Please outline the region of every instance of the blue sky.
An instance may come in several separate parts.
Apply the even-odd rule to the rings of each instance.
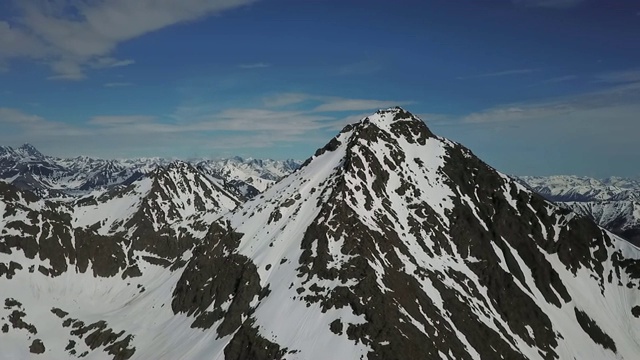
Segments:
[[[420,1],[338,0],[9,0],[0,2],[0,144],[15,146],[28,141],[46,153],[59,156],[87,155],[101,157],[165,156],[178,158],[240,156],[305,159],[344,126],[380,108],[400,105],[423,118],[434,132],[464,144],[491,165],[504,172],[519,175],[575,174],[594,176],[638,176],[640,118],[640,2],[619,0],[426,0]]]

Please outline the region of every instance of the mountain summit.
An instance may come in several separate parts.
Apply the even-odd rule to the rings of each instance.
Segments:
[[[43,159],[44,155],[32,145],[28,143],[25,143],[18,148],[17,147],[16,152],[21,154],[27,157],[29,157],[37,159]]]
[[[635,311],[640,275],[637,249],[593,224],[544,200],[482,162],[463,146],[433,135],[422,121],[400,108],[382,110],[346,128],[299,170],[215,224],[199,254],[190,261],[174,292],[173,310],[194,317],[193,326],[214,329],[220,337],[234,333],[224,350],[230,359],[249,332],[254,335],[247,351],[257,352],[253,358],[339,358],[402,359],[427,358],[476,359],[633,358],[638,350]],[[230,286],[219,280],[217,263],[237,262],[233,271],[250,279],[239,293],[206,299],[206,303],[195,305],[202,294]],[[229,320],[244,316],[231,312],[231,307],[247,315],[245,322]]]
[[[465,147],[434,135],[421,120],[399,107],[380,111],[346,127],[299,169],[257,196],[214,220],[205,237],[172,261],[157,262],[146,248],[127,247],[127,259],[137,259],[136,277],[123,268],[96,278],[72,267],[57,276],[26,270],[38,261],[30,249],[24,262],[19,245],[32,240],[12,237],[19,217],[10,209],[0,226],[1,241],[0,260],[11,275],[0,279],[7,305],[0,313],[7,320],[7,335],[0,334],[0,342],[10,353],[23,358],[30,347],[53,358],[73,358],[77,353],[98,358],[334,359],[634,359],[640,351],[640,249],[595,225],[592,221],[553,204],[481,161]],[[28,218],[52,224],[51,211],[37,215],[44,207],[6,190],[5,209],[29,206]],[[106,244],[128,244],[106,234],[100,239]],[[52,313],[41,312],[44,297]],[[31,219],[28,226],[38,229],[39,223]],[[78,232],[75,243],[84,236]]]

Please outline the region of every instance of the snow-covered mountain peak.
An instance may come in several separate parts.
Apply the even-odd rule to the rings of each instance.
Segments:
[[[1,348],[18,359],[28,357],[29,344],[37,340],[46,346],[47,358],[72,358],[77,353],[86,358],[159,359],[373,359],[503,359],[526,360],[579,359],[635,359],[640,351],[640,250],[583,218],[548,201],[484,163],[463,146],[433,135],[422,121],[401,109],[386,109],[346,128],[295,172],[269,184],[265,192],[232,209],[237,203],[224,193],[230,175],[261,174],[265,168],[282,169],[282,163],[263,161],[259,170],[251,160],[168,164],[128,185],[100,191],[72,206],[87,210],[82,224],[53,212],[44,201],[23,202],[24,195],[0,198],[0,211],[6,215],[0,223],[0,286],[6,296],[0,326],[10,331]],[[87,217],[91,211],[104,216],[105,204],[117,220]],[[84,273],[90,261],[96,277]],[[49,259],[56,276],[50,278]],[[56,210],[64,214],[66,203]],[[28,259],[18,256],[23,248]]]
[[[374,114],[362,119],[359,123],[347,126],[343,131],[349,131],[353,129],[355,137],[349,141],[363,141],[369,144],[375,143],[388,143],[383,146],[392,146],[403,148],[412,144],[419,145],[425,145],[428,138],[435,138],[435,135],[431,132],[423,121],[409,112],[401,108],[397,107],[384,110],[380,110]]]
[[[369,146],[376,144],[383,147],[393,147],[397,148],[396,155],[404,151],[402,148],[409,144],[425,145],[428,138],[436,138],[423,121],[412,114],[399,107],[395,107],[377,111],[377,112],[369,116],[362,118],[359,122],[346,125],[339,134],[323,147],[318,149],[312,158],[309,158],[302,166],[306,165],[315,158],[323,154],[328,151],[333,151],[339,148],[342,144],[347,144],[347,150],[359,144],[365,144]]]
[[[13,161],[21,161],[30,162],[41,161],[45,161],[49,158],[44,155],[39,151],[31,144],[26,143],[17,148],[13,148],[9,146],[0,146],[0,158],[10,159]]]
[[[26,157],[32,157],[30,158],[40,159],[44,158],[44,155],[32,145],[28,143],[26,143],[17,148],[15,152]]]
[[[175,160],[164,166],[160,166],[156,168],[153,172],[154,176],[156,176],[169,173],[175,175],[184,175],[197,172],[197,170],[190,164],[184,161],[180,160]]]
[[[635,269],[640,253],[628,243],[607,233],[590,222],[548,202],[486,164],[461,145],[434,136],[413,116],[394,117],[393,110],[372,115],[346,128],[295,172],[213,224],[207,239],[188,264],[174,292],[173,311],[193,317],[192,327],[210,328],[221,338],[237,330],[225,349],[233,348],[250,330],[262,350],[295,359],[354,358],[384,359],[405,358],[507,359],[634,358],[636,351],[637,330],[620,331],[620,323],[630,324],[632,307],[620,303],[634,302],[639,284]],[[217,273],[218,264],[228,264],[224,274],[242,274],[243,283],[235,296],[225,290],[234,286]],[[202,291],[217,294],[198,306],[192,305]],[[241,328],[238,320],[244,310],[251,314]],[[282,324],[281,318],[296,319]],[[313,334],[312,340],[300,334]]]
[[[411,128],[417,126],[427,131],[428,131],[423,121],[407,111],[399,107],[392,107],[394,108],[383,109],[379,110],[375,113],[362,119],[358,124],[354,124],[353,126],[365,126],[369,124],[372,124],[382,130],[399,135],[398,129],[407,128]]]

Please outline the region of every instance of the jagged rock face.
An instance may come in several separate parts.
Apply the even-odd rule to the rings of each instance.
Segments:
[[[133,258],[132,251],[145,251],[147,256],[157,256],[161,262],[167,266],[202,239],[207,231],[208,225],[222,213],[235,207],[239,201],[230,193],[201,174],[187,163],[176,162],[166,168],[160,168],[150,177],[139,180],[127,187],[122,187],[109,192],[85,197],[73,202],[50,201],[42,199],[29,191],[21,191],[12,185],[0,183],[0,252],[10,255],[18,252],[28,260],[40,260],[29,265],[45,275],[58,276],[71,268],[84,274],[90,268],[95,276],[106,277],[114,276],[125,269],[131,269],[135,273],[136,262]],[[0,274],[12,277],[17,267],[26,268],[25,264],[12,260],[0,263]]]
[[[258,271],[261,289],[270,289],[266,295],[256,292],[247,318],[262,336],[288,350],[292,359],[341,358],[398,359],[429,358],[481,359],[632,358],[637,355],[637,319],[631,315],[640,289],[638,250],[589,221],[552,204],[482,162],[464,147],[433,135],[422,121],[399,109],[389,109],[346,128],[302,168],[229,216],[230,232],[240,234],[237,247],[218,252],[217,262],[236,262],[235,257],[249,258]],[[173,296],[176,302],[182,295],[219,286],[212,274],[205,286],[185,271]],[[225,322],[225,314],[216,304],[217,315],[206,324],[216,330]],[[209,255],[196,254],[188,266],[200,269]],[[204,310],[191,309],[194,323],[207,314]],[[223,242],[223,237],[213,236],[209,242]],[[233,303],[234,296],[222,296]],[[303,334],[314,334],[312,341]]]
[[[596,221],[599,225],[628,240],[636,245],[640,245],[640,182],[636,180],[619,178],[614,177],[602,180],[598,180],[586,177],[564,176],[553,176],[549,177],[523,177],[522,180],[535,191],[539,193],[548,199],[568,208],[581,215],[586,216]]]
[[[186,250],[192,248],[206,233],[209,225],[219,214],[234,208],[239,204],[239,200],[229,190],[225,189],[221,183],[217,183],[204,176],[195,167],[183,162],[174,162],[169,167],[156,170],[151,187],[138,210],[125,224],[125,228],[130,229],[130,236],[135,250],[145,250],[163,257],[178,257]]]
[[[240,201],[231,188],[226,187],[222,180],[207,177],[188,163],[176,161],[168,166],[159,168],[149,175],[134,181],[129,186],[120,186],[105,192],[95,192],[72,202],[74,226],[91,229],[102,235],[108,236],[115,235],[123,237],[131,241],[130,250],[145,251],[165,259],[175,259],[191,248],[205,236],[210,223],[222,213],[234,208]]]
[[[28,144],[26,144],[17,149],[6,147],[0,152],[0,178],[12,183],[19,188],[25,190],[30,190],[43,193],[50,188],[50,184],[44,179],[55,176],[63,171],[63,168],[43,155],[32,146]]]
[[[123,238],[101,236],[73,226],[69,208],[64,205],[39,199],[33,193],[20,191],[11,185],[0,183],[0,213],[2,217],[0,223],[0,253],[5,254],[0,262],[0,276],[4,276],[8,279],[12,278],[18,270],[31,273],[37,271],[46,276],[56,277],[70,270],[85,273],[90,269],[94,276],[107,277],[114,276],[127,266],[126,255],[122,247]]]

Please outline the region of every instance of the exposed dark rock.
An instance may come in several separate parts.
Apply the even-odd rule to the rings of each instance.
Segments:
[[[136,349],[130,345],[134,337],[130,334],[125,336],[125,331],[116,332],[107,326],[109,325],[104,321],[99,321],[85,326],[84,322],[74,319],[73,329],[69,334],[75,336],[81,339],[86,336],[84,339],[85,344],[92,350],[94,350],[102,347],[104,351],[113,356],[113,359],[120,360],[127,360],[135,353]],[[69,344],[65,350],[69,350],[75,347],[76,341],[70,340]],[[75,353],[75,349],[70,351]],[[80,357],[84,356],[81,353]]]
[[[186,313],[190,316],[197,316],[191,327],[208,328],[214,325],[217,321],[222,320],[217,329],[219,338],[234,333],[242,324],[242,316],[250,310],[249,303],[262,292],[256,266],[247,258],[234,252],[241,236],[229,229],[229,225],[214,223],[211,228],[203,244],[195,249],[194,254],[184,271],[173,293],[172,309],[176,313]],[[231,298],[231,302],[226,312],[222,311],[220,307]],[[213,311],[205,310],[213,304]]]
[[[76,344],[77,343],[73,340],[69,340],[69,342],[67,346],[66,345],[65,350],[70,350],[74,348]]]
[[[142,256],[143,259],[148,262],[152,264],[164,267],[167,267],[171,266],[171,261],[167,260],[167,259],[151,256]]]
[[[123,239],[116,237],[101,236],[81,229],[76,229],[76,237],[77,267],[79,272],[86,272],[90,262],[95,277],[111,277],[116,275],[126,267],[126,255],[122,247]]]
[[[68,313],[58,308],[53,308],[52,307],[51,312],[57,316],[62,319],[68,315]]]
[[[253,325],[253,321],[246,321],[236,332],[233,337],[224,350],[226,360],[242,360],[246,359],[259,360],[268,360],[283,359],[287,353],[287,349],[281,349],[280,346],[265,339],[259,335],[257,330]]]
[[[18,308],[22,307],[22,304],[18,301],[12,298],[6,298],[5,301],[5,309],[10,309],[14,307],[18,307]]]
[[[605,348],[611,350],[615,353],[617,352],[615,343],[611,337],[602,331],[598,325],[584,312],[574,307],[576,318],[578,322],[582,328],[589,336],[593,341],[601,345]]]
[[[130,343],[134,336],[128,334],[123,340],[117,341],[110,345],[105,348],[105,349],[109,354],[114,355],[114,360],[126,360],[130,358],[135,354],[136,348],[134,347],[130,347]]]
[[[37,339],[35,339],[29,347],[30,352],[36,354],[41,354],[45,352],[46,351],[45,346],[42,341],[43,340]]]
[[[122,274],[122,279],[133,278],[142,276],[142,273],[139,268],[137,264],[136,264],[127,268]]]
[[[14,329],[23,329],[34,335],[37,334],[37,328],[32,324],[26,323],[23,319],[26,315],[26,313],[19,310],[15,310],[9,315],[8,319]]]
[[[0,277],[4,276],[8,279],[12,279],[15,274],[16,274],[16,270],[21,270],[24,268],[18,263],[13,261],[9,261],[8,267],[5,263],[0,263]]]
[[[333,333],[338,335],[342,335],[343,329],[343,325],[340,319],[335,319],[330,325],[330,329]]]

